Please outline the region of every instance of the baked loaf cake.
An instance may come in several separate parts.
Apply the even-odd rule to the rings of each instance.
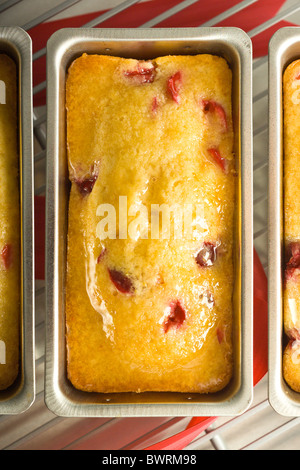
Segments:
[[[285,71],[283,79],[284,101],[284,229],[286,260],[284,286],[284,328],[289,340],[284,352],[283,363],[284,378],[293,390],[300,392],[300,197],[299,193],[300,183],[299,165],[300,161],[300,59],[290,64]]]
[[[68,164],[71,184],[69,212],[66,303],[68,378],[77,389],[93,392],[128,392],[163,391],[208,393],[218,391],[225,387],[232,375],[233,355],[232,351],[233,239],[236,176],[233,149],[232,107],[231,102],[232,74],[225,60],[213,55],[181,56],[167,56],[147,61],[85,54],[72,63],[68,72],[66,91]],[[170,211],[170,231],[161,218],[159,226],[154,223],[163,204],[183,208],[188,220],[180,237],[180,217]]]
[[[19,247],[20,241],[19,188],[19,161],[17,143],[17,77],[16,66],[13,60],[5,54],[0,54],[0,176],[1,180],[0,191],[0,312],[0,390],[8,388],[14,381],[18,373],[19,361],[19,328],[20,306],[20,251]]]

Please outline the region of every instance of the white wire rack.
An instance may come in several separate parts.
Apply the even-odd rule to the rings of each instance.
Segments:
[[[37,393],[34,405],[26,412],[18,416],[0,416],[0,449],[129,449],[141,449],[183,430],[191,418],[144,418],[92,419],[82,418],[74,419],[56,417],[44,405],[44,335],[45,331],[44,284],[41,280],[36,282],[36,375]],[[214,425],[200,434],[185,450],[243,450],[300,450],[300,418],[291,419],[280,416],[270,407],[267,398],[267,376],[255,387],[253,406],[241,416],[230,418],[217,418]],[[255,246],[264,267],[267,272],[267,190],[268,154],[267,135],[268,131],[267,118],[267,56],[254,60],[253,64],[254,116],[254,238]],[[107,10],[103,13],[82,27],[98,27],[106,20],[141,2],[141,0],[112,1],[72,0],[63,1],[7,0],[0,2],[0,24],[17,24],[26,30],[55,17],[68,9],[68,15],[85,13],[89,3],[96,5],[95,10]],[[46,108],[42,107],[34,109],[35,154],[35,195],[44,195],[45,189]],[[298,0],[286,0],[277,15],[248,32],[252,39],[281,20],[287,20],[300,24],[300,4]],[[170,8],[139,27],[152,27],[195,4],[199,0],[185,0]],[[213,26],[261,0],[246,0],[238,3],[233,7],[203,23],[199,19],[199,26]],[[46,88],[46,81],[34,87],[34,95]],[[34,60],[45,55],[46,51],[44,47],[33,55]]]

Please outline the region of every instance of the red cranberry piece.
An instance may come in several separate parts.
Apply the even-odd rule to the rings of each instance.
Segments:
[[[216,164],[221,168],[224,173],[227,173],[227,160],[221,156],[221,155],[218,149],[216,148],[209,148],[208,151]]]
[[[296,280],[296,279],[295,275],[299,272],[299,268],[286,268],[285,273],[285,281]]]
[[[83,197],[91,193],[93,189],[95,183],[98,177],[98,168],[93,165],[91,169],[91,175],[87,177],[83,178],[74,178],[73,180],[76,184],[80,193],[81,193]]]
[[[287,264],[287,266],[294,267],[299,267],[300,263],[300,243],[298,242],[291,242],[287,250],[287,257],[289,257],[290,258]]]
[[[11,267],[12,263],[12,248],[11,244],[7,244],[9,243],[5,244],[1,251],[1,256],[4,267],[7,270]]]
[[[145,62],[138,62],[136,70],[126,71],[124,73],[125,76],[131,78],[135,78],[137,82],[141,84],[146,83],[151,83],[154,81],[156,74],[156,70],[154,65],[150,62],[149,62],[143,61]]]
[[[218,327],[216,331],[217,337],[219,344],[221,344],[224,340],[225,335],[223,330],[219,328]]]
[[[133,294],[135,289],[132,280],[127,276],[123,273],[115,269],[110,269],[108,268],[109,275],[112,282],[115,286],[119,292],[126,294]]]
[[[168,317],[165,321],[163,326],[164,328],[164,332],[167,333],[170,328],[173,328],[178,329],[183,323],[185,321],[186,315],[184,308],[182,306],[179,301],[176,301],[171,304],[171,309]]]
[[[213,265],[216,260],[217,256],[217,248],[215,244],[211,242],[205,241],[202,245],[199,251],[196,256],[196,262],[199,266],[204,267],[209,267]]]
[[[289,259],[286,265],[285,276],[286,280],[292,279],[296,271],[299,270],[300,266],[300,243],[298,242],[291,242],[289,246],[287,252],[287,256]]]
[[[209,100],[204,100],[203,98],[202,103],[203,111],[206,113],[210,112],[214,110],[213,102]]]
[[[169,92],[173,100],[178,104],[180,103],[180,99],[179,92],[181,87],[182,81],[182,75],[180,71],[177,71],[173,76],[168,79],[167,85],[167,89]]]
[[[94,176],[84,180],[77,180],[76,183],[78,187],[78,188],[82,195],[86,195],[90,193],[91,193],[92,190],[96,180],[96,177]]]
[[[215,112],[218,116],[220,120],[222,126],[227,132],[228,128],[228,125],[226,113],[223,107],[218,103],[214,101],[210,100],[202,100],[202,104],[204,112],[206,113],[211,112]]]

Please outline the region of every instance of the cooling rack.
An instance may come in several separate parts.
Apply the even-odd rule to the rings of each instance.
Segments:
[[[111,0],[75,0],[43,2],[36,0],[0,0],[0,25],[18,25],[34,35],[37,27],[42,32],[41,23],[47,30],[64,27],[68,18],[73,18],[71,25],[86,27],[105,27],[107,23],[116,20],[116,27],[126,27],[121,20],[128,19],[131,27],[180,26],[239,26],[246,30],[254,43],[253,81],[254,132],[254,244],[267,274],[267,175],[268,171],[267,80],[267,43],[271,33],[283,25],[300,25],[300,5],[298,0],[244,0],[211,0],[209,7],[198,0],[166,0],[159,2],[152,0],[129,0],[125,1]],[[93,418],[63,418],[53,415],[44,405],[44,337],[45,331],[44,280],[36,279],[36,400],[32,407],[20,416],[0,416],[0,449],[108,449],[144,449],[185,429],[191,418]],[[267,398],[267,375],[254,388],[254,401],[250,409],[238,417],[218,418],[204,431],[185,447],[186,450],[275,450],[300,449],[300,418],[286,418],[279,415],[270,407]],[[35,190],[37,201],[45,195],[45,187],[46,106],[38,97],[43,95],[47,83],[41,78],[34,86]],[[34,38],[34,65],[45,58],[45,44],[39,45],[38,36]],[[147,14],[141,13],[144,8]],[[202,11],[198,9],[200,2]]]

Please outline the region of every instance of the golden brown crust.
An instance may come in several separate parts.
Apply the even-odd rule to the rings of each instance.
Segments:
[[[69,69],[66,90],[68,158],[70,177],[72,183],[69,208],[68,257],[66,304],[68,365],[68,376],[75,387],[85,391],[108,392],[146,391],[215,392],[225,387],[232,375],[232,309],[233,269],[232,256],[235,177],[231,107],[231,72],[225,60],[211,55],[162,57],[150,62],[139,62],[135,60],[85,54],[74,62]],[[150,204],[199,204],[202,209],[202,228],[198,230],[198,239],[145,239],[141,235],[134,239],[99,239],[96,235],[100,216],[95,215],[100,204],[109,204],[119,208],[119,196],[127,196],[127,208],[136,203],[144,205],[150,214]],[[217,246],[219,255],[211,267],[200,267],[201,245],[212,242]],[[118,223],[116,233],[120,234],[121,228]],[[169,323],[171,315],[178,316]],[[141,233],[146,229],[142,222]],[[198,265],[195,260],[198,251]]]

